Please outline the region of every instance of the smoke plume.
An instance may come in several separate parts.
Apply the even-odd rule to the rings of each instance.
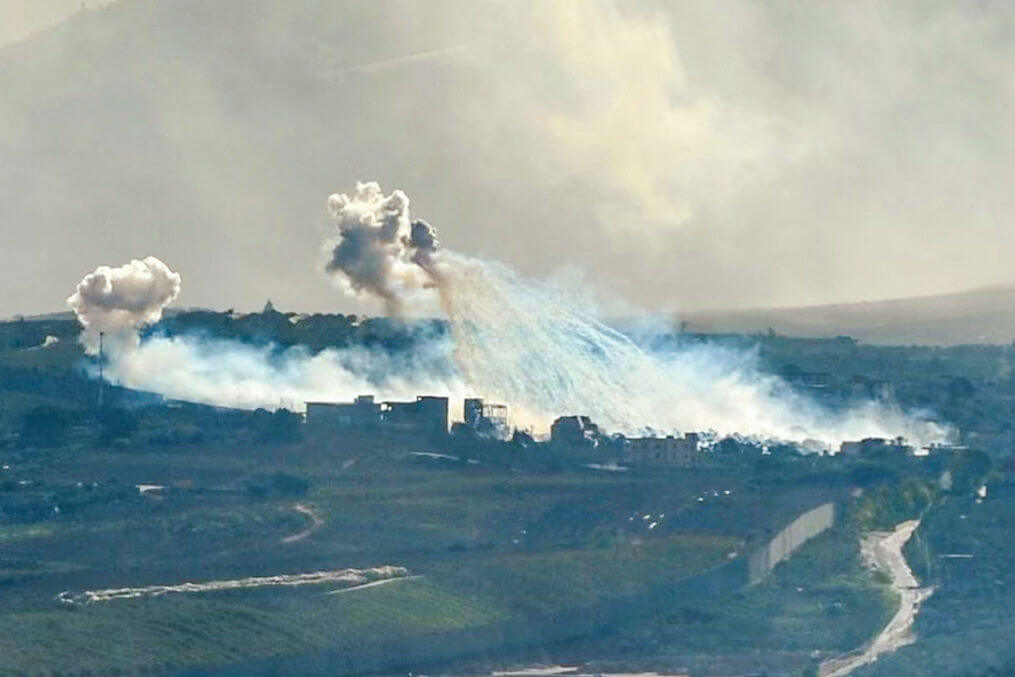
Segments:
[[[272,345],[260,346],[190,334],[174,336],[156,334],[140,339],[140,329],[160,321],[164,308],[181,293],[182,278],[157,258],[149,257],[114,269],[104,265],[84,277],[68,301],[84,329],[80,338],[89,355],[98,353],[100,332],[106,336],[104,377],[113,383],[175,399],[240,408],[301,409],[307,400],[344,401],[360,394],[375,393],[383,400],[411,400],[423,392],[461,399],[464,390],[454,370],[450,345],[445,339],[428,335],[415,336],[418,348],[410,354],[393,354],[383,350],[355,347],[341,350],[329,349],[314,354],[299,346],[282,350]],[[437,245],[427,226],[398,221],[407,213],[396,195],[384,198],[375,192],[372,204],[389,216],[387,223],[395,238],[383,245],[375,243],[353,251],[347,245],[338,256],[372,293],[380,295],[396,290],[384,291],[389,277],[399,276],[407,282],[413,273],[423,278],[416,263],[399,270],[383,257],[412,248],[419,260]],[[355,207],[334,212],[348,219],[353,239],[378,226],[368,221],[359,228],[353,228]],[[369,265],[359,265],[364,257],[373,259]],[[370,187],[365,185],[363,197],[366,202]]]
[[[352,295],[380,299],[392,313],[416,311],[437,299],[452,333],[416,335],[411,349],[396,352],[358,347],[313,353],[302,347],[282,349],[196,335],[151,335],[140,341],[137,330],[160,319],[163,309],[180,293],[181,277],[153,257],[118,268],[102,267],[84,278],[69,301],[85,329],[81,340],[93,355],[99,331],[117,337],[107,353],[106,377],[112,382],[173,398],[226,406],[300,409],[306,400],[347,401],[360,394],[375,394],[381,399],[410,399],[419,394],[445,395],[458,402],[465,396],[486,397],[509,405],[513,422],[542,432],[557,415],[587,414],[608,431],[632,434],[700,431],[770,440],[813,442],[826,449],[848,439],[903,436],[920,445],[944,439],[947,430],[885,401],[867,401],[843,409],[825,406],[797,392],[778,377],[763,372],[755,352],[706,345],[649,348],[605,323],[586,291],[524,279],[505,266],[438,248],[437,234],[426,222],[410,219],[408,196],[398,190],[386,196],[376,183],[358,183],[354,195],[333,195],[327,203],[338,228],[328,245],[325,269]]]
[[[915,419],[889,404],[870,402],[835,412],[798,394],[779,378],[760,372],[755,354],[706,346],[660,353],[648,351],[597,318],[597,312],[575,295],[549,285],[528,281],[501,265],[435,249],[435,231],[426,225],[425,237],[386,237],[397,245],[364,249],[365,262],[347,258],[328,270],[344,276],[349,287],[358,291],[384,290],[383,300],[396,308],[402,305],[401,289],[434,288],[452,329],[454,365],[471,393],[505,402],[512,408],[514,419],[531,422],[542,428],[560,414],[587,414],[609,430],[630,433],[657,431],[707,431],[783,440],[815,440],[831,446],[847,438],[904,436],[922,443],[939,438],[943,431],[932,423]],[[407,198],[397,190],[385,199],[376,183],[358,184],[355,196],[333,195],[328,204],[346,206],[362,227],[350,230],[346,211],[334,209],[340,232],[336,250],[350,256],[356,246],[342,247],[347,233],[376,232],[392,219],[404,234],[410,221]],[[369,286],[351,275],[369,270]]]
[[[326,271],[335,274],[351,293],[373,295],[381,299],[390,314],[401,314],[402,301],[406,294],[427,284],[427,277],[421,269],[438,246],[434,231],[423,221],[409,222],[409,198],[399,189],[385,196],[376,182],[358,183],[354,195],[336,194],[328,199],[328,208],[337,224],[337,238],[328,244],[329,258],[325,266]]]
[[[146,337],[137,349],[111,354],[104,374],[111,382],[174,399],[228,407],[302,410],[307,401],[351,401],[356,395],[375,394],[380,400],[413,401],[418,393],[446,396],[460,402],[464,389],[452,365],[450,345],[443,339],[419,339],[416,351],[394,354],[383,350],[360,347],[324,350],[315,354],[299,346],[281,350],[272,345],[258,346],[232,340],[214,339],[193,335]]]
[[[142,260],[133,260],[128,264],[115,268],[101,266],[83,278],[67,302],[84,328],[80,339],[88,354],[98,353],[100,333],[106,334],[113,345],[137,345],[137,331],[142,327],[159,321],[165,307],[177,298],[181,289],[181,277],[159,259],[150,256]]]

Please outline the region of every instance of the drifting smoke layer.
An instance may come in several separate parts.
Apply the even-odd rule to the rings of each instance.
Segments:
[[[646,350],[596,319],[596,311],[559,289],[521,279],[507,267],[438,250],[435,232],[424,222],[409,219],[409,199],[399,191],[385,197],[376,183],[358,184],[354,195],[333,195],[328,205],[339,226],[326,267],[352,293],[380,297],[392,312],[402,311],[426,289],[435,290],[452,329],[452,338],[421,337],[413,350],[396,354],[370,349],[326,350],[315,355],[300,347],[283,350],[191,335],[138,339],[137,329],[160,318],[163,308],[180,293],[180,277],[154,257],[115,269],[104,267],[85,277],[69,301],[85,329],[81,342],[93,353],[101,330],[119,338],[109,346],[106,376],[115,383],[184,400],[239,407],[296,407],[313,400],[347,401],[359,394],[375,393],[382,399],[411,399],[418,394],[489,397],[510,405],[515,423],[544,430],[558,414],[588,414],[607,430],[635,434],[647,431],[709,431],[778,440],[813,440],[832,446],[845,439],[904,436],[921,445],[944,438],[946,430],[882,402],[867,402],[842,411],[828,409],[791,390],[782,380],[759,371],[755,354],[703,346],[661,354]]]
[[[97,354],[100,332],[106,333],[106,360],[104,376],[113,383],[182,400],[242,408],[302,408],[304,402],[316,400],[343,401],[364,393],[376,393],[383,399],[412,399],[421,392],[458,397],[463,390],[451,366],[450,347],[446,340],[420,338],[419,348],[410,355],[393,355],[382,350],[359,348],[323,351],[315,354],[298,347],[280,351],[272,346],[252,346],[238,342],[190,335],[168,337],[156,335],[140,341],[138,329],[160,320],[164,308],[180,294],[181,278],[157,258],[151,257],[117,268],[101,267],[84,278],[68,301],[85,329],[80,338],[89,354]]]
[[[415,238],[410,229],[409,200],[400,190],[385,198],[376,183],[360,184],[353,196],[335,195],[328,202],[339,225],[339,237],[326,270],[340,274],[350,289],[377,293],[392,307],[400,307],[400,291],[427,286],[435,288],[452,328],[455,364],[470,392],[508,403],[516,419],[545,424],[559,414],[587,414],[609,430],[622,432],[711,430],[721,434],[741,434],[765,439],[816,440],[831,446],[845,439],[903,436],[922,444],[942,438],[944,431],[935,425],[907,415],[894,406],[871,402],[842,411],[832,411],[794,392],[781,379],[760,373],[753,355],[710,347],[681,350],[665,355],[647,352],[551,287],[525,281],[503,266],[443,251],[438,254],[433,230],[426,226],[426,238]]]
[[[150,256],[142,260],[133,260],[128,264],[115,268],[101,266],[81,280],[74,293],[67,301],[84,328],[81,341],[90,355],[98,352],[100,333],[107,334],[114,349],[137,344],[137,330],[160,320],[164,308],[179,296],[182,278],[159,259]]]
[[[135,349],[111,354],[104,375],[114,383],[176,399],[237,408],[279,408],[302,409],[306,401],[349,401],[360,394],[376,394],[382,400],[414,400],[416,395],[424,393],[460,399],[464,390],[453,370],[448,342],[436,339],[425,341],[411,354],[396,354],[363,348],[324,351],[314,354],[298,346],[279,352],[271,346],[254,346],[233,341],[184,335],[171,337],[157,336],[149,337]]]

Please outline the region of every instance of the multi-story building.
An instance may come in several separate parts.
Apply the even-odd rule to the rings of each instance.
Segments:
[[[463,419],[465,427],[482,436],[505,438],[510,434],[507,406],[502,404],[487,403],[481,398],[465,398],[463,406]]]
[[[377,427],[381,421],[381,404],[375,403],[373,395],[360,395],[352,403],[306,402],[306,422],[311,425],[341,428],[368,428]]]
[[[626,440],[623,449],[623,461],[634,465],[663,464],[690,466],[697,463],[700,445],[698,435],[694,433],[688,433],[681,437],[668,436],[663,438],[631,438]]]
[[[448,433],[448,397],[419,396],[412,402],[375,402],[373,395],[358,396],[352,403],[306,402],[306,420],[308,424],[320,428],[351,429],[359,430],[382,429],[412,434],[441,435]]]

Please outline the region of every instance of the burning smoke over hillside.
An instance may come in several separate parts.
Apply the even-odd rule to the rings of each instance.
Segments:
[[[921,444],[942,438],[944,430],[885,403],[872,402],[835,412],[797,393],[777,377],[761,372],[754,353],[703,345],[660,352],[648,350],[600,320],[594,306],[572,291],[524,279],[504,266],[439,249],[436,233],[427,223],[410,218],[408,197],[399,190],[385,195],[377,183],[359,183],[354,193],[332,195],[327,204],[337,226],[334,238],[327,242],[324,269],[350,294],[379,299],[392,314],[409,313],[438,300],[451,329],[451,336],[420,336],[413,349],[394,354],[360,347],[314,353],[298,346],[284,350],[192,335],[138,337],[139,329],[160,319],[163,308],[180,294],[180,277],[152,256],[119,268],[102,267],[84,278],[69,301],[85,329],[81,340],[93,355],[100,330],[119,339],[108,344],[106,376],[114,382],[176,398],[229,406],[254,407],[300,406],[307,400],[350,400],[357,394],[374,393],[383,399],[402,399],[424,394],[489,397],[510,405],[514,422],[544,430],[558,414],[587,414],[608,430],[627,433],[654,431],[707,431],[783,440],[815,440],[831,446],[846,438],[905,436]]]
[[[661,355],[646,351],[629,338],[598,320],[593,308],[583,307],[564,291],[523,279],[504,266],[437,249],[436,232],[424,222],[410,220],[408,198],[399,190],[386,197],[376,183],[359,183],[353,195],[334,195],[328,201],[340,231],[326,268],[359,293],[383,290],[379,295],[389,307],[399,308],[421,288],[434,288],[452,329],[454,364],[468,390],[508,403],[523,420],[545,424],[560,413],[584,413],[609,429],[629,433],[651,428],[658,430],[713,430],[723,434],[737,433],[773,439],[816,439],[830,444],[848,438],[903,435],[918,440],[936,439],[942,431],[893,407],[873,402],[842,412],[831,412],[793,391],[781,379],[760,373],[754,355],[705,346]],[[363,258],[349,255],[361,251]]]
[[[423,391],[461,397],[462,389],[451,367],[449,346],[440,340],[425,341],[412,355],[397,355],[361,347],[342,350],[326,350],[313,354],[299,346],[280,351],[271,346],[255,346],[235,341],[191,335],[166,336],[157,334],[140,339],[140,330],[161,320],[163,309],[179,295],[182,278],[157,258],[150,257],[116,268],[102,266],[82,280],[68,302],[84,328],[80,339],[90,356],[98,353],[100,332],[105,335],[105,377],[114,383],[179,399],[242,408],[297,406],[308,400],[348,399],[360,393],[375,392],[392,399],[410,399]]]

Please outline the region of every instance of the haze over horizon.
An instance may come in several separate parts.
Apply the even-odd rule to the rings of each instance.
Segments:
[[[327,194],[360,178],[376,179],[413,196],[413,212],[433,223],[455,250],[503,260],[527,276],[579,275],[635,305],[659,311],[798,306],[911,297],[1015,282],[1005,262],[1015,251],[1010,194],[1014,134],[1006,120],[1013,93],[1012,19],[996,4],[897,3],[890,6],[799,7],[791,4],[620,2],[468,5],[450,0],[406,7],[359,0],[330,4],[257,0],[239,5],[123,0],[30,36],[0,36],[0,83],[8,94],[0,110],[0,150],[6,159],[0,189],[6,247],[0,253],[8,293],[0,301],[0,316],[58,310],[77,278],[97,265],[157,254],[189,280],[180,305],[254,309],[271,297],[280,307],[327,311],[377,311],[338,294],[316,271]],[[50,23],[69,8],[54,2]]]

